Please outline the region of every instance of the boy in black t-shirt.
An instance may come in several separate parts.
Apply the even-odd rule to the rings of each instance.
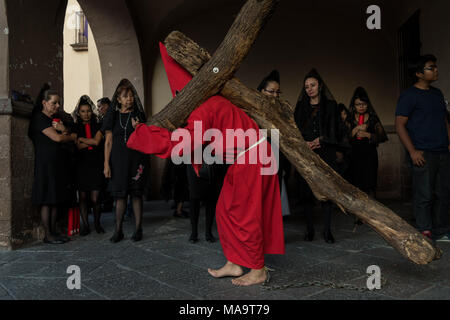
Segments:
[[[399,137],[409,154],[409,161],[412,171],[413,183],[414,213],[418,229],[425,236],[438,241],[450,241],[450,235],[448,228],[448,212],[450,192],[450,127],[447,117],[446,103],[442,92],[430,84],[438,80],[437,60],[432,54],[421,57],[411,70],[416,80],[415,85],[404,92],[400,97],[396,112],[396,127]]]

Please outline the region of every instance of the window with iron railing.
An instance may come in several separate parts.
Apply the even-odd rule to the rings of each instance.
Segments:
[[[79,51],[87,51],[88,49],[88,39],[89,29],[88,22],[84,13],[80,11],[81,12],[76,12],[76,19],[75,36],[74,43],[70,45],[72,46],[74,50]]]

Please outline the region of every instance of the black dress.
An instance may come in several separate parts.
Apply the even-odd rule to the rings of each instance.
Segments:
[[[209,172],[208,177],[198,177],[192,165],[186,165],[187,178],[189,185],[189,195],[190,199],[199,199],[212,202],[217,203],[220,193],[222,189],[225,176],[229,166],[225,164],[215,164],[208,166]],[[207,168],[203,164],[202,169]]]
[[[150,163],[148,156],[137,151],[129,149],[126,144],[130,136],[135,130],[132,125],[132,118],[138,118],[141,123],[145,123],[146,119],[145,114],[140,112],[134,111],[130,113],[121,113],[117,110],[110,109],[105,117],[102,129],[102,132],[111,131],[113,135],[113,142],[110,160],[111,178],[108,184],[108,190],[115,198],[123,198],[128,195],[137,196],[143,196],[147,181],[148,172]]]
[[[310,142],[320,137],[322,147],[313,151],[322,158],[332,169],[337,170],[336,153],[341,140],[340,133],[340,121],[336,101],[326,100],[318,105],[312,105],[308,102],[298,103],[296,114],[296,123],[302,133],[304,140]],[[300,184],[300,198],[302,202],[313,202],[315,198],[313,193],[306,181],[296,171],[296,176]]]
[[[91,191],[98,191],[102,190],[104,183],[104,144],[103,142],[98,146],[92,146],[92,150],[86,149],[79,150],[77,154],[77,190],[86,192]],[[77,138],[86,138],[86,130],[84,124],[77,124],[76,128]],[[92,138],[94,138],[101,128],[97,122],[94,121],[90,123]]]
[[[52,127],[53,120],[41,112],[37,112],[31,120],[31,128],[30,132],[35,149],[35,171],[32,195],[32,203],[35,205],[58,205],[67,201],[70,193],[70,186],[61,154],[61,144],[55,142],[44,134],[42,131]]]
[[[351,176],[350,178],[353,185],[365,192],[375,192],[377,187],[378,165],[378,155],[377,148],[379,144],[387,141],[387,137],[381,123],[373,117],[369,117],[368,121],[365,123],[368,127],[367,132],[371,133],[371,139],[365,138],[359,141],[356,137],[351,137],[350,141],[352,148],[350,163]],[[359,125],[354,116],[351,129],[352,130]]]

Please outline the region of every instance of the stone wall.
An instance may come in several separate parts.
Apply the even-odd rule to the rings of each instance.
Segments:
[[[393,126],[386,126],[386,130],[388,134],[389,141],[379,146],[378,150],[379,158],[379,167],[378,182],[377,197],[381,199],[406,199],[410,196],[411,182],[409,170],[406,164],[405,157],[405,150]]]
[[[6,0],[7,15],[9,27],[9,83],[10,89],[29,95],[33,98],[38,94],[40,89],[45,82],[50,82],[53,89],[62,92],[63,86],[63,27],[67,0],[48,0],[44,1],[24,0],[20,1],[12,0]]]
[[[9,115],[0,115],[0,247],[4,247],[11,248],[11,231],[12,209],[11,178],[12,177],[11,170],[11,131],[12,117]]]
[[[33,207],[31,202],[32,188],[34,177],[34,151],[32,143],[27,134],[29,122],[28,118],[13,116],[12,121],[11,150],[12,174],[12,210],[13,214],[12,227],[12,247],[17,248],[28,242],[41,238],[39,230],[40,219],[37,210]]]

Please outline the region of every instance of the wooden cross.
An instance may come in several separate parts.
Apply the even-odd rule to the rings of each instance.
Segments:
[[[194,76],[191,82],[159,113],[150,120],[148,124],[163,127],[169,130],[174,130],[182,126],[193,111],[213,95],[220,94],[245,111],[262,129],[278,129],[280,133],[280,149],[308,183],[317,199],[321,201],[332,201],[345,213],[349,212],[355,215],[372,228],[405,257],[417,264],[427,264],[441,257],[442,251],[437,248],[414,228],[385,206],[374,200],[342,178],[308,147],[296,125],[293,118],[293,109],[288,102],[267,97],[259,92],[248,88],[233,76],[248,53],[260,32],[275,10],[279,0],[248,0],[241,10],[234,23],[214,56],[210,54],[180,32],[173,32],[166,38],[165,42],[169,55]]]

